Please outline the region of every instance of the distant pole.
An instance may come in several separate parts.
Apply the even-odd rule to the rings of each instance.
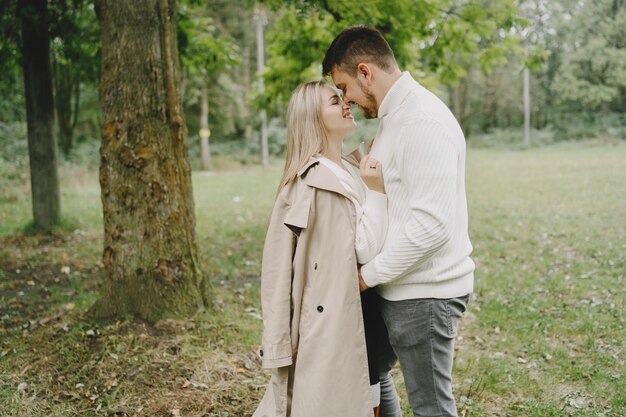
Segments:
[[[531,138],[530,137],[530,73],[528,68],[524,68],[523,75],[523,90],[524,112],[524,144],[528,146],[530,143]]]
[[[265,67],[264,62],[264,36],[263,29],[265,24],[267,23],[265,13],[258,4],[255,8],[257,55],[257,69],[259,76],[260,93],[264,94],[264,83],[262,73]],[[267,167],[269,163],[269,152],[267,126],[267,117],[265,109],[260,110],[261,130],[261,162],[263,167]]]
[[[242,76],[244,85],[246,92],[250,91],[251,82],[250,65],[250,48],[247,42],[243,48],[242,53],[242,59],[243,63],[242,67],[243,71]],[[245,129],[246,145],[248,149],[252,146],[253,129],[253,125],[251,122],[249,117],[246,117],[246,125]]]
[[[202,83],[201,96],[200,130],[199,134],[201,142],[201,156],[202,170],[207,171],[211,171],[211,159],[209,139],[210,137],[210,132],[208,120],[209,116],[209,109],[208,90],[206,81],[203,79]]]

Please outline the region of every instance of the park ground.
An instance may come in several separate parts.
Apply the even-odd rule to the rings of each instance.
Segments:
[[[259,291],[260,258],[264,233],[281,168],[278,161],[266,170],[254,167],[193,175],[197,220],[197,236],[203,263],[213,282],[214,307],[187,319],[162,321],[153,325],[132,321],[130,317],[113,322],[91,322],[86,312],[96,299],[101,282],[102,222],[97,170],[65,165],[61,171],[63,226],[50,237],[28,233],[30,202],[28,181],[21,176],[0,178],[0,416],[250,416],[262,394],[268,375],[262,371],[255,353],[261,334]],[[470,149],[467,174],[471,235],[477,267],[474,296],[460,326],[454,373],[456,402],[461,416],[626,416],[626,309],[626,144],[622,142],[579,142],[516,150]],[[410,415],[399,372],[395,370],[406,416]]]

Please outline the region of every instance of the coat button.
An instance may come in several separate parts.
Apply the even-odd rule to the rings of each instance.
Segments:
[[[263,352],[262,348],[259,352],[260,356],[263,357],[264,352]]]
[[[324,311],[323,305],[322,307],[321,305],[317,307],[317,311],[321,313],[322,312]]]
[[[314,265],[314,269],[317,270],[318,266],[316,262]]]

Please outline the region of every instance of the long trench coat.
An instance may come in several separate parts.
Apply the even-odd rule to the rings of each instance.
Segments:
[[[264,328],[260,352],[263,367],[271,369],[271,378],[264,396],[253,417],[371,417],[373,413],[355,250],[356,215],[354,206],[333,172],[313,157],[299,173],[296,180],[282,189],[275,202],[264,246],[261,283],[261,294]]]

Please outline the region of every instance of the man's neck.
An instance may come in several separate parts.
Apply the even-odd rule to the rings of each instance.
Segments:
[[[392,87],[402,75],[402,71],[397,67],[393,72],[389,74],[382,71],[379,77],[379,84],[377,90],[372,92],[374,92],[378,107],[380,110],[380,106],[389,91]]]

